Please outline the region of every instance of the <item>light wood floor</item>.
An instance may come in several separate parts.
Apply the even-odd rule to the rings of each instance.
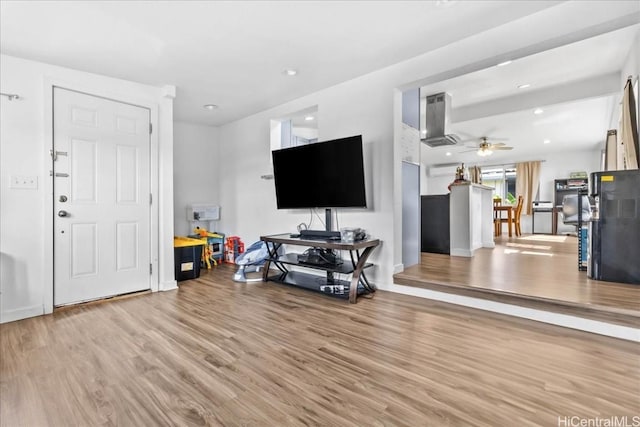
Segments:
[[[159,425],[292,426],[312,425],[335,426],[508,426],[558,425],[558,416],[605,417],[640,414],[640,344],[382,291],[353,305],[326,296],[273,283],[238,284],[231,281],[232,269],[222,266],[196,280],[181,283],[179,291],[151,294],[62,310],[51,315],[0,325],[0,422],[3,426],[92,425],[150,426]]]
[[[640,326],[640,285],[614,283],[588,279],[586,271],[578,271],[577,258],[577,240],[574,236],[524,235],[520,238],[503,236],[496,239],[496,247],[492,249],[483,248],[476,251],[475,256],[470,258],[428,253],[421,253],[421,263],[393,276],[395,283],[511,303],[562,312],[635,327]]]

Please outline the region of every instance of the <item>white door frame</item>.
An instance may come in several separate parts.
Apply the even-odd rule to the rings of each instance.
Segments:
[[[157,103],[140,97],[110,90],[91,85],[86,85],[64,81],[58,79],[44,78],[44,121],[43,152],[43,178],[45,195],[43,208],[44,234],[43,238],[44,242],[44,281],[43,306],[45,314],[53,313],[54,304],[54,216],[53,178],[49,175],[53,167],[50,151],[53,147],[53,88],[57,87],[104,98],[149,109],[150,113],[150,121],[153,130],[150,140],[150,188],[153,200],[151,207],[150,230],[150,261],[152,265],[152,272],[150,282],[151,292],[159,291],[159,196],[159,107]]]

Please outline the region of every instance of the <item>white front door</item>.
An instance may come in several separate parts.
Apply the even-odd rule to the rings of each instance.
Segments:
[[[52,154],[54,158],[54,305],[58,306],[150,289],[150,110],[143,108],[60,88],[54,88],[54,145]]]

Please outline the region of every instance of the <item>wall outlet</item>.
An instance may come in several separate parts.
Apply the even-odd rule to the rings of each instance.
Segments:
[[[38,176],[11,176],[10,188],[15,189],[38,189]]]

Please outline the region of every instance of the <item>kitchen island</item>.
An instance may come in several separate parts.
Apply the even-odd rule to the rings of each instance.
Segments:
[[[492,198],[493,188],[479,184],[467,182],[451,184],[449,221],[450,236],[450,256],[472,257],[477,248],[494,248],[493,223],[493,202]]]

